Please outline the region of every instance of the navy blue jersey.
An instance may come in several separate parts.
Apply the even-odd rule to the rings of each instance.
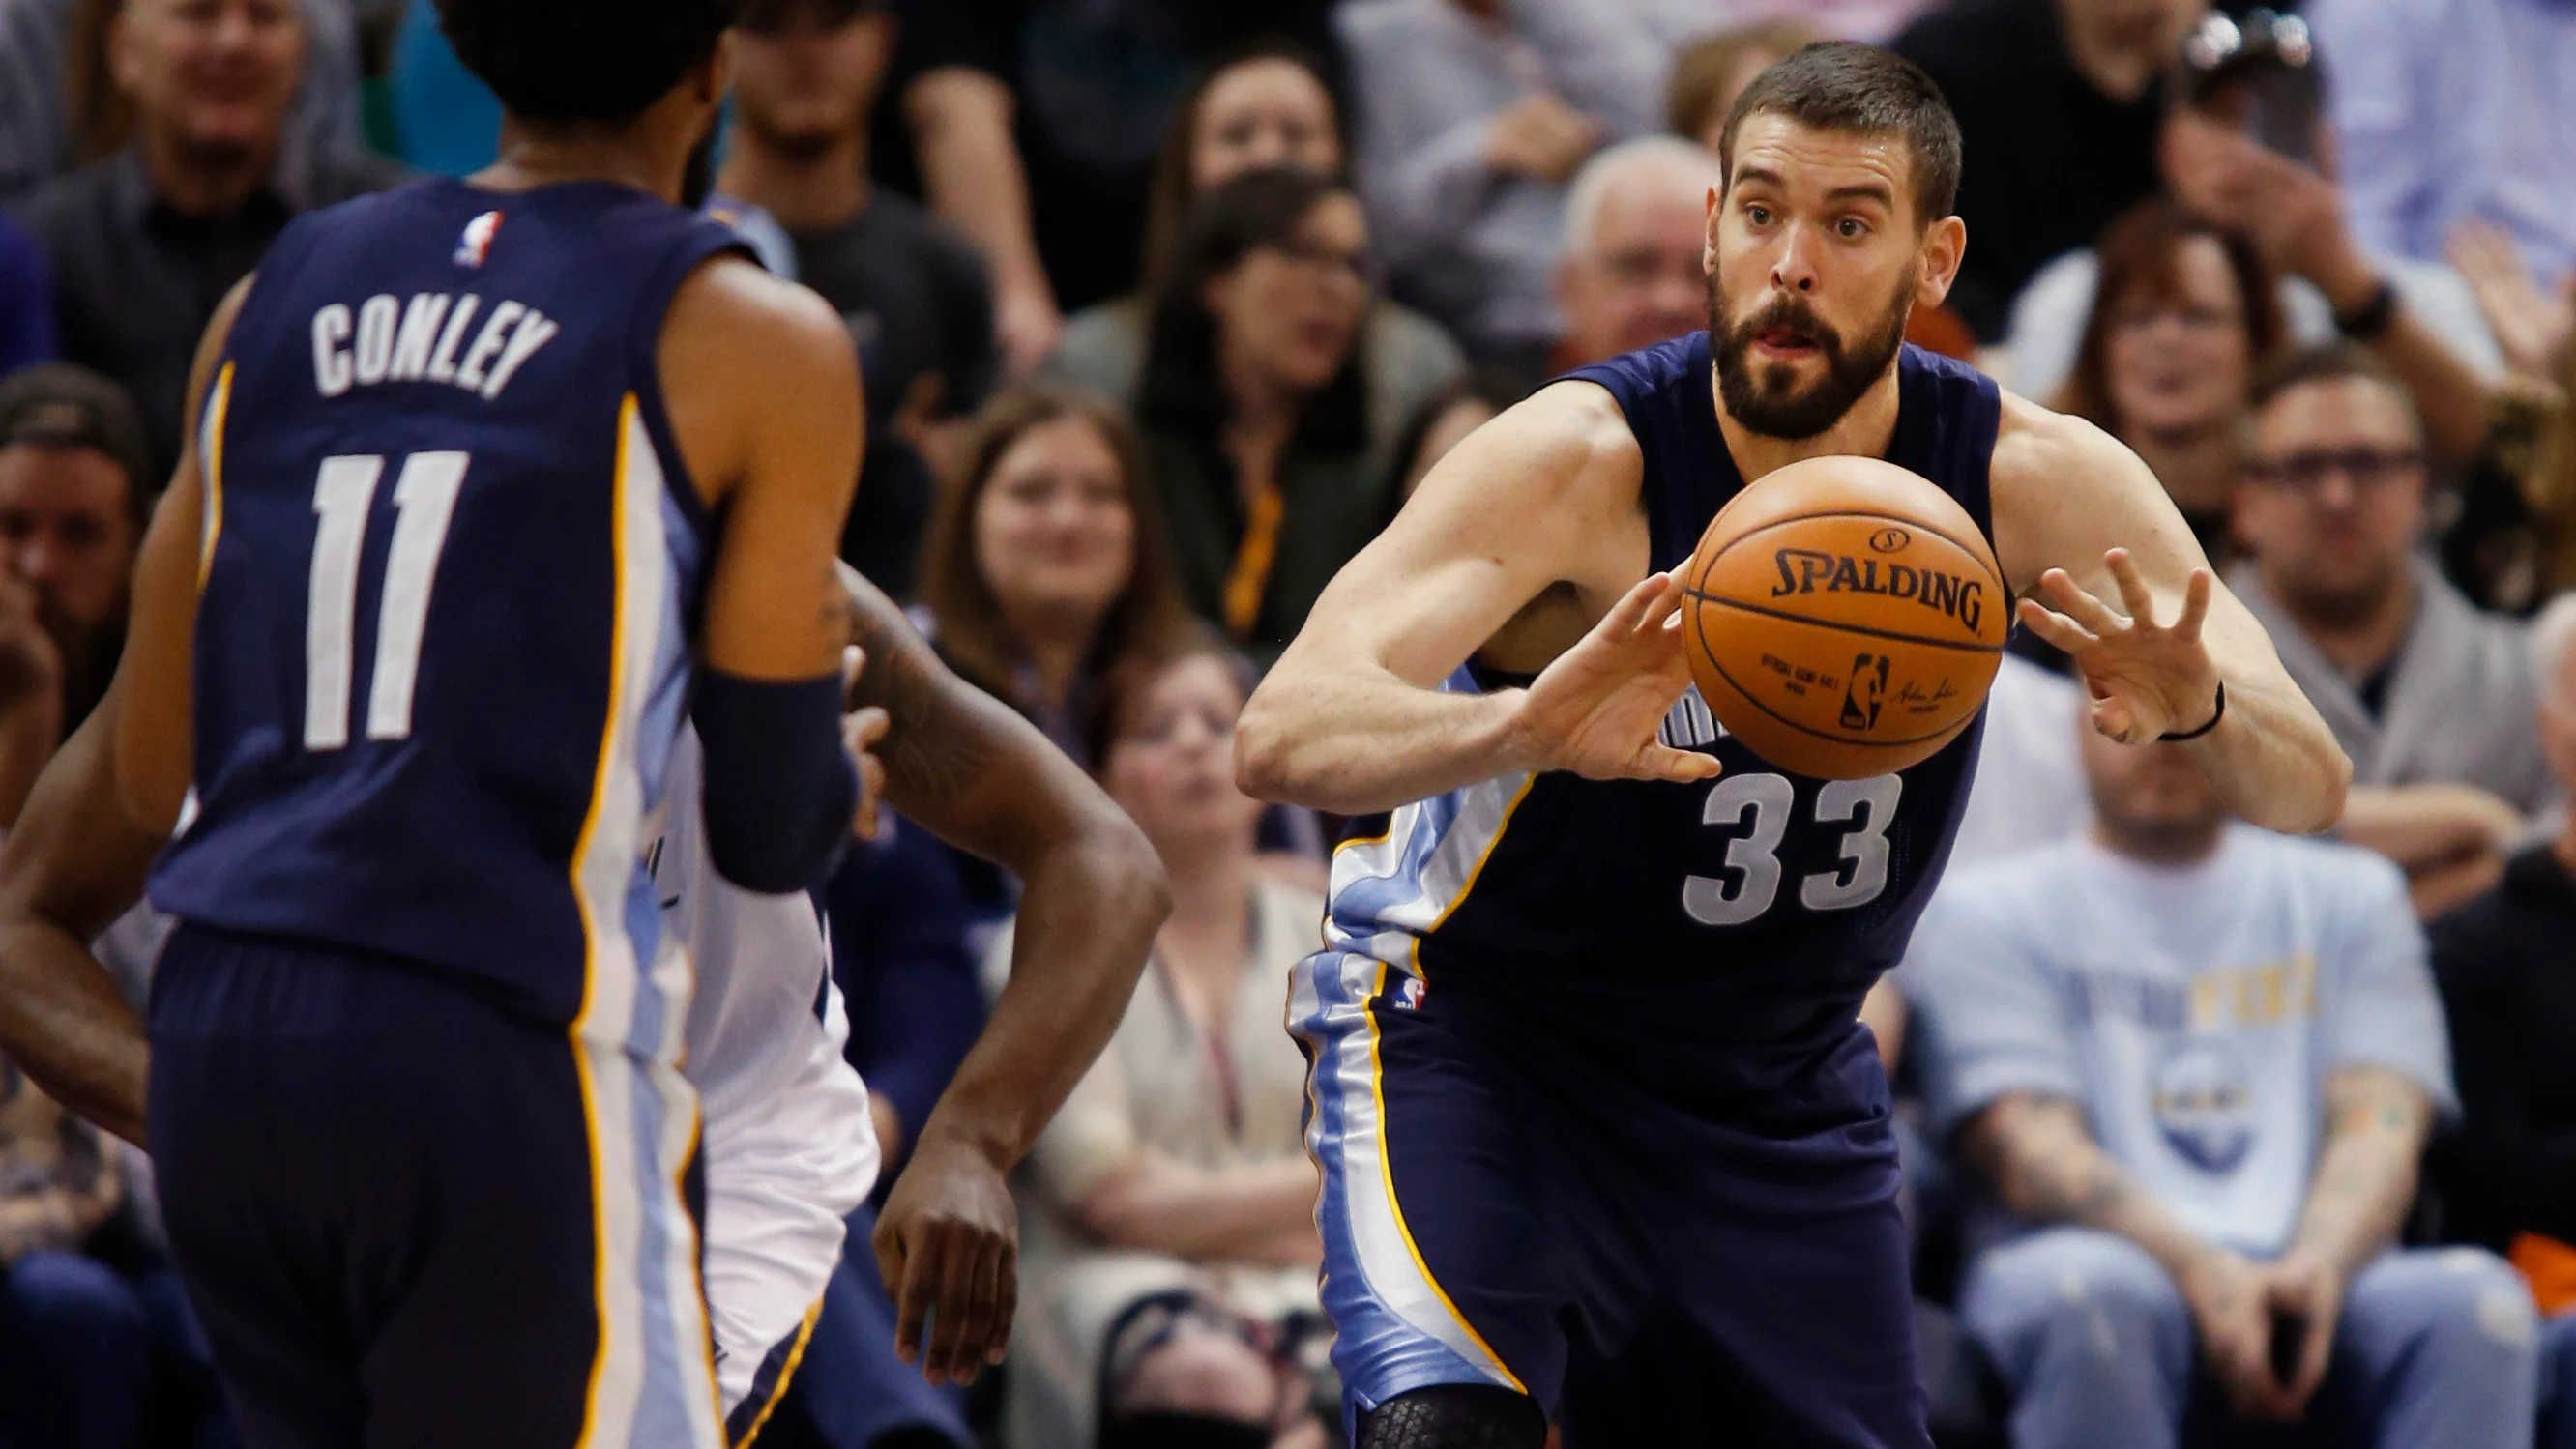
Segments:
[[[193,671],[195,820],[157,864],[150,894],[159,908],[196,922],[402,959],[488,986],[508,1008],[565,1024],[604,1008],[645,1047],[678,1024],[641,1021],[661,973],[659,913],[639,851],[679,723],[710,525],[674,444],[657,380],[656,347],[671,296],[701,262],[739,244],[731,230],[626,187],[585,181],[505,194],[440,179],[300,217],[265,258],[208,389],[200,443],[207,500]]]
[[[1848,1031],[1859,1000],[1879,974],[1897,962],[1948,852],[1971,779],[1982,721],[1929,759],[1898,774],[1834,783],[1784,772],[1728,736],[1694,690],[1676,705],[1662,731],[1667,744],[1717,755],[1724,771],[1713,783],[1591,782],[1566,772],[1499,778],[1357,822],[1336,855],[1328,933],[1333,948],[1376,957],[1437,991],[1445,980],[1511,989],[1568,1023],[1616,1023],[1606,1042],[1662,1039],[1680,1048],[1731,1044],[1809,1054]],[[1708,336],[1701,332],[1571,373],[1617,398],[1643,453],[1643,497],[1655,570],[1683,564],[1715,514],[1745,485],[1716,424]],[[1988,469],[1999,425],[1999,390],[1971,368],[1906,346],[1900,359],[1900,416],[1887,459],[1924,476],[1953,496],[1989,535]],[[1453,691],[1485,690],[1505,681],[1469,665],[1442,686]]]

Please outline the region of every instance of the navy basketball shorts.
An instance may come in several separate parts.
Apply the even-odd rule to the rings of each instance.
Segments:
[[[1870,1036],[1858,1027],[1780,1084],[1780,1111],[1656,1085],[1599,1041],[1577,1042],[1556,1015],[1448,982],[1433,984],[1364,956],[1325,951],[1293,972],[1288,1022],[1310,1059],[1306,1141],[1322,1172],[1323,1304],[1335,1323],[1348,1422],[1398,1395],[1435,1385],[1494,1385],[1532,1395],[1573,1449],[1709,1443],[1849,1449],[1929,1449],[1915,1344],[1896,1152]]]
[[[723,1442],[699,1263],[696,1098],[683,1079],[654,1055],[509,1013],[463,985],[386,960],[182,925],[162,956],[151,1003],[150,1137],[172,1253],[205,1331],[244,1442],[253,1449],[447,1449],[719,1449]]]

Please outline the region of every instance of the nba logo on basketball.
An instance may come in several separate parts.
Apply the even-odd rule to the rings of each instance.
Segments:
[[[453,259],[459,267],[478,268],[482,266],[503,219],[502,211],[494,210],[480,214],[466,225]]]
[[[1886,657],[1863,653],[1855,658],[1842,707],[1840,722],[1845,729],[1866,730],[1876,728],[1891,663]]]

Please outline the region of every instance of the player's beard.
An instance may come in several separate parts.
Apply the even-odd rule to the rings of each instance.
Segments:
[[[1730,417],[1756,434],[1793,441],[1812,438],[1836,425],[1885,372],[1903,342],[1916,284],[1916,269],[1909,267],[1872,332],[1854,346],[1821,320],[1801,295],[1781,293],[1750,317],[1729,326],[1730,309],[1716,270],[1709,271],[1707,286],[1712,346],[1720,393]],[[1826,375],[1801,389],[1795,369],[1786,364],[1756,365],[1750,352],[1758,332],[1785,326],[1816,347]]]

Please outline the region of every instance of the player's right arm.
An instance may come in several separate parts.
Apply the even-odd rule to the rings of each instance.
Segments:
[[[821,874],[843,838],[857,800],[857,777],[840,738],[840,656],[846,637],[846,605],[833,567],[856,480],[864,429],[857,359],[846,326],[819,297],[729,255],[704,265],[677,290],[664,323],[657,356],[672,429],[700,495],[721,521],[709,570],[693,716],[704,746],[707,843],[710,860],[726,878],[747,889],[774,893],[803,888]]]
[[[1435,467],[1392,525],[1339,572],[1246,707],[1235,740],[1238,782],[1250,795],[1352,815],[1377,812],[1504,774],[1565,768],[1592,778],[1700,779],[1717,773],[1713,758],[1661,746],[1655,730],[1690,682],[1676,615],[1682,584],[1661,574],[1618,592],[1586,587],[1584,580],[1630,580],[1644,571],[1639,504],[1643,460],[1615,402],[1599,388],[1574,383],[1546,388],[1468,436]],[[1438,685],[1531,603],[1560,582],[1574,584],[1579,606],[1599,620],[1527,688],[1474,694],[1440,692]]]

